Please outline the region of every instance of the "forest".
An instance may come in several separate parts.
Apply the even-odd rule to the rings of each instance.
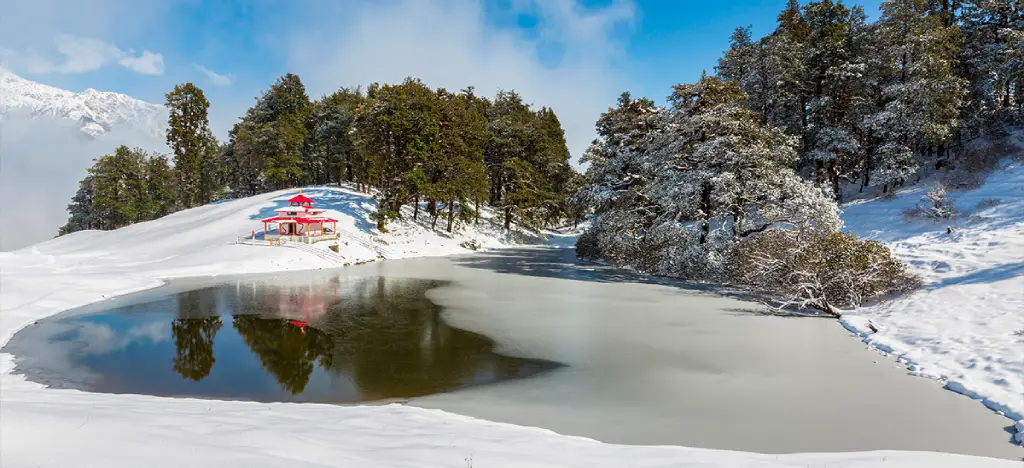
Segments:
[[[501,91],[493,98],[479,97],[471,86],[458,92],[431,88],[413,77],[401,83],[342,89],[311,101],[298,75],[286,74],[269,87],[231,130],[227,142],[218,142],[208,129],[208,103],[201,89],[187,82],[167,94],[169,157],[123,147],[96,160],[69,206],[70,217],[60,234],[86,229],[112,229],[225,198],[241,197],[303,185],[347,183],[374,196],[378,206],[373,217],[382,233],[411,204],[413,219],[428,215],[434,228],[442,218],[449,233],[460,223],[474,223],[483,203],[499,211],[506,229],[552,227],[588,218],[590,224],[577,243],[577,255],[653,274],[739,286],[768,293],[778,304],[815,308],[838,316],[838,309],[914,288],[919,283],[884,245],[842,232],[839,204],[853,197],[885,196],[934,172],[946,174],[921,214],[947,212],[946,191],[975,187],[998,162],[998,141],[1024,122],[1024,6],[1020,0],[886,0],[876,21],[870,21],[863,8],[829,0],[801,3],[789,0],[772,33],[755,40],[749,26],[736,29],[713,74],[704,73],[698,82],[674,85],[664,105],[625,93],[596,122],[597,137],[581,158],[586,174],[573,170],[561,123],[552,108],[535,109],[514,91]]]
[[[373,194],[379,209],[372,215],[381,231],[387,230],[387,223],[402,216],[401,206],[413,204],[413,217],[430,216],[433,227],[441,217],[450,233],[457,223],[475,222],[482,203],[499,211],[506,230],[514,224],[531,229],[559,223],[575,214],[566,200],[582,182],[582,176],[571,168],[562,125],[551,108],[535,109],[514,91],[501,91],[492,99],[478,96],[472,87],[456,92],[431,88],[411,77],[399,84],[372,84],[366,88],[343,88],[318,100],[310,100],[300,77],[288,73],[269,87],[231,130],[227,142],[218,142],[208,127],[209,103],[201,89],[190,83],[180,84],[165,96],[169,115],[167,138],[170,157],[123,146],[95,160],[68,207],[69,218],[60,235],[85,229],[113,229],[215,201],[308,185],[352,183],[359,190]]]
[[[998,162],[998,151],[979,151],[977,142],[997,143],[1024,120],[1024,4],[1016,0],[891,0],[883,3],[877,21],[869,22],[863,8],[829,0],[800,4],[792,0],[778,16],[777,29],[756,41],[748,28],[737,28],[713,75],[705,75],[696,83],[674,85],[666,106],[625,93],[597,122],[598,137],[586,152],[586,184],[573,199],[592,213],[590,228],[578,239],[577,254],[648,273],[736,285],[768,293],[776,304],[817,308],[837,316],[839,309],[916,287],[917,281],[884,245],[843,233],[838,204],[849,197],[884,195],[940,170],[951,190],[971,188]],[[948,205],[939,190],[931,201]]]

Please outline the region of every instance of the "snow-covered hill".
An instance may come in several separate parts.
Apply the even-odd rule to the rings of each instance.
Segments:
[[[844,207],[843,217],[848,229],[862,236],[883,241],[924,280],[924,287],[908,297],[859,310],[844,317],[844,325],[863,336],[867,343],[906,362],[913,374],[944,380],[948,389],[970,396],[1015,420],[1024,419],[1024,166],[1019,155],[1016,163],[1007,158],[979,189],[949,194],[963,216],[949,223],[904,220],[903,210],[912,207],[931,186],[926,183],[900,193],[895,199],[853,203]],[[1024,155],[1024,132],[1017,132],[1014,140]],[[1018,423],[1018,441],[1024,441],[1024,423]],[[873,334],[869,322],[879,331]]]
[[[121,94],[90,89],[77,93],[38,83],[25,79],[4,68],[0,68],[0,118],[21,114],[31,117],[48,117],[67,120],[75,123],[83,133],[93,137],[107,133],[117,127],[130,127],[161,139],[165,135],[167,112],[163,106],[149,103]]]
[[[74,466],[96,464],[107,466],[212,466],[467,467],[726,467],[745,466],[771,468],[822,466],[911,468],[1011,467],[1017,462],[937,453],[884,451],[840,454],[760,454],[681,447],[613,445],[539,429],[485,421],[441,411],[398,405],[350,406],[266,403],[105,394],[45,388],[12,374],[12,356],[0,354],[0,446],[6,466]],[[162,277],[264,272],[335,266],[323,258],[298,249],[235,244],[236,237],[260,227],[259,219],[270,214],[298,190],[287,190],[185,210],[160,219],[109,232],[89,231],[76,233],[13,252],[0,252],[0,345],[5,344],[17,330],[41,318],[90,302],[160,285]],[[347,262],[375,258],[378,252],[367,246],[381,246],[390,258],[470,252],[460,245],[474,239],[486,248],[512,244],[487,211],[480,225],[467,227],[452,235],[431,229],[425,215],[416,223],[408,212],[404,221],[391,224],[388,234],[378,232],[368,216],[375,206],[368,196],[342,187],[315,187],[302,191],[323,205],[346,233],[339,252]]]

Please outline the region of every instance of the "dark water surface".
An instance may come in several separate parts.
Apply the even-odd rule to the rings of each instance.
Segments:
[[[426,298],[425,291],[446,284],[442,281],[376,277],[342,277],[318,274],[292,275],[249,280],[160,295],[139,303],[117,306],[98,312],[44,320],[18,333],[7,347],[17,358],[17,371],[50,385],[102,392],[274,401],[331,402],[340,403],[414,397],[529,376],[558,366],[550,361],[513,358],[493,352],[493,343],[483,336],[448,326],[440,316],[441,309]]]

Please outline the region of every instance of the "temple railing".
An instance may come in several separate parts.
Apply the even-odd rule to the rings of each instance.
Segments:
[[[240,236],[236,238],[236,243],[252,245],[281,245],[287,243],[295,243],[312,244],[318,242],[339,239],[338,233],[330,233],[321,235],[311,236],[298,235],[294,236],[286,235],[263,235],[259,232],[255,239],[252,235],[244,236]]]

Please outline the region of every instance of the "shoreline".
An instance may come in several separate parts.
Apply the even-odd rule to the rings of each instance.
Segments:
[[[5,466],[68,466],[92,460],[111,460],[110,453],[119,453],[114,467],[144,464],[152,466],[222,466],[230,463],[254,466],[331,463],[343,466],[460,466],[468,457],[481,466],[515,466],[526,463],[566,466],[734,466],[749,463],[778,467],[815,463],[841,463],[850,467],[877,466],[887,459],[887,466],[1016,466],[1005,460],[926,452],[888,451],[772,455],[677,446],[623,445],[600,443],[581,437],[561,435],[546,429],[493,422],[449,412],[396,404],[340,406],[280,403],[257,403],[102,394],[45,388],[10,373],[13,358],[5,352],[0,359],[0,391]],[[172,256],[165,252],[182,246],[138,243],[132,247],[142,255],[141,261],[109,250],[121,233],[136,234],[142,226],[86,237],[93,247],[82,249],[73,235],[21,251],[0,255],[3,314],[0,318],[0,339],[5,345],[16,332],[37,320],[73,309],[158,287],[170,280],[319,269],[330,266],[311,255],[294,255],[295,250],[203,243]],[[395,432],[417,435],[408,450],[396,450],[403,445],[392,437]],[[126,445],[151,446],[150,440],[165,441],[146,453],[121,450]],[[367,265],[339,268],[340,273],[359,268],[385,268],[393,262],[374,262]],[[311,453],[296,460],[291,453],[299,446]],[[233,428],[244,437],[217,428]],[[54,440],[55,433],[73,435]],[[199,209],[224,209],[225,204]],[[281,450],[282,442],[293,448]]]

